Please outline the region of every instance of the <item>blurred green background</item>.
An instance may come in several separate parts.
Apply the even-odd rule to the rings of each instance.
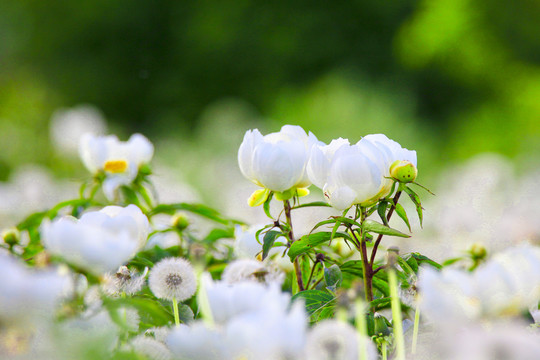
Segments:
[[[46,164],[60,177],[86,173],[76,158],[69,160],[55,148],[50,135],[50,120],[55,110],[89,103],[101,111],[108,123],[108,131],[125,139],[133,132],[142,132],[156,144],[156,157],[186,173],[193,183],[204,174],[196,173],[203,159],[223,155],[234,163],[237,149],[246,130],[257,127],[264,132],[277,131],[283,123],[298,124],[315,133],[324,142],[340,136],[356,141],[364,134],[382,132],[419,154],[419,169],[428,177],[442,166],[488,151],[503,153],[524,167],[540,155],[540,2],[536,0],[491,0],[301,1],[254,1],[90,0],[68,1],[9,0],[0,2],[0,181],[5,181],[17,166],[28,163]]]

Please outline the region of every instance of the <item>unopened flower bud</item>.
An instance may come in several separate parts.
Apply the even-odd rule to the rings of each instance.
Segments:
[[[390,167],[390,176],[394,179],[398,181],[403,183],[407,183],[411,182],[415,180],[417,176],[417,169],[415,165],[409,161],[396,160]]]
[[[480,260],[484,259],[485,258],[487,254],[487,250],[486,249],[483,245],[478,243],[474,243],[469,250],[469,252],[473,259]]]
[[[189,220],[188,219],[185,215],[181,213],[177,213],[172,217],[171,222],[172,226],[176,229],[180,231],[182,231],[187,228],[189,224]]]
[[[377,335],[382,336],[386,336],[390,334],[390,330],[388,327],[387,320],[380,314],[375,312],[374,317],[374,334]]]
[[[19,231],[15,228],[11,228],[2,232],[2,238],[5,243],[10,246],[10,248],[19,243],[20,239],[20,235]]]

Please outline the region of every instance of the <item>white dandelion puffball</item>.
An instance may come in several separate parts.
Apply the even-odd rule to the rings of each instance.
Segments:
[[[153,294],[157,297],[161,299],[181,301],[188,299],[194,295],[197,287],[196,277],[193,269],[190,263],[186,260],[182,258],[174,258],[166,258],[155,264],[151,271],[149,277],[149,286]]]
[[[103,184],[103,190],[107,198],[110,200],[114,199],[116,189],[122,185],[128,185],[135,179],[141,166],[150,162],[153,156],[154,148],[151,142],[144,136],[140,134],[133,134],[127,142],[119,141],[115,135],[105,136],[95,136],[91,134],[86,134],[81,137],[79,149],[80,155],[83,162],[87,169],[94,174],[102,172],[107,176]]]
[[[117,296],[123,293],[127,295],[132,295],[140,291],[145,282],[145,278],[149,268],[145,268],[144,272],[139,275],[135,272],[130,270],[125,266],[121,266],[116,273],[106,273],[103,278],[102,288],[105,293],[110,296]]]
[[[274,282],[280,284],[284,281],[284,274],[279,269],[270,266],[266,263],[253,259],[240,259],[232,262],[224,269],[222,276],[222,280],[229,284],[231,284],[246,281],[253,281],[268,284]]]
[[[79,219],[69,216],[63,217],[43,226],[43,244],[50,253],[62,256],[66,260],[96,274],[101,274],[115,270],[128,261],[144,246],[148,233],[149,222],[147,218],[137,206],[129,205],[124,208],[117,206],[108,206],[99,211],[91,211],[86,213]]]

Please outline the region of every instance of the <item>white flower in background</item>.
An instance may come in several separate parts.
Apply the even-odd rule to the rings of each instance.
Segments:
[[[297,359],[301,357],[304,348],[307,325],[307,317],[303,302],[294,302],[288,310],[271,306],[258,312],[249,312],[243,313],[231,319],[225,327],[226,342],[232,355],[233,359],[264,360]]]
[[[269,284],[270,283],[276,283],[281,284],[284,279],[284,274],[277,268],[266,263],[253,259],[241,259],[230,262],[224,270],[222,276],[222,280],[230,284],[246,281],[251,281]]]
[[[219,360],[230,359],[228,347],[223,333],[217,329],[210,328],[201,322],[195,322],[188,326],[183,324],[174,328],[166,338],[166,344],[176,358],[188,360]]]
[[[107,126],[102,113],[96,107],[89,105],[79,105],[72,108],[62,108],[55,111],[51,117],[50,128],[50,134],[54,144],[59,151],[71,154],[76,154],[78,149],[81,137],[86,133],[90,133],[97,136],[105,134]]]
[[[274,283],[267,286],[263,284],[255,282],[244,282],[232,284],[228,284],[222,281],[213,281],[209,278],[204,278],[204,282],[209,304],[214,321],[219,324],[223,324],[235,317],[245,313],[260,312],[275,307],[284,313],[288,309],[290,301],[290,295],[281,292],[279,285]]]
[[[33,271],[18,260],[8,255],[0,254],[0,323],[4,325],[22,326],[26,326],[30,323],[34,323],[52,317],[66,291],[70,286],[70,279],[66,276],[62,276],[54,271]]]
[[[478,267],[473,274],[463,271],[446,268],[439,272],[430,268],[422,268],[418,284],[421,294],[423,313],[432,320],[439,324],[448,325],[450,318],[453,322],[461,323],[482,318],[492,318],[496,317],[518,315],[527,310],[532,303],[540,301],[540,249],[532,246],[519,246],[498,254],[484,264]]]
[[[106,176],[103,186],[103,190],[107,198],[110,200],[114,199],[115,192],[118,187],[122,185],[128,185],[135,179],[141,166],[151,161],[153,155],[154,147],[147,138],[140,134],[133,134],[127,142],[121,142],[115,135],[105,136],[95,136],[91,134],[86,134],[82,136],[79,149],[81,158],[88,170],[94,174],[104,172]]]
[[[245,258],[254,259],[262,250],[262,245],[257,241],[256,236],[256,232],[265,225],[259,225],[251,226],[247,229],[245,231],[241,225],[236,225],[234,233],[235,240],[234,245],[234,253],[236,258]]]
[[[140,291],[145,282],[145,278],[149,268],[145,268],[144,272],[139,275],[135,272],[130,270],[125,266],[121,266],[115,274],[109,273],[104,275],[101,286],[105,293],[110,296],[118,296],[122,294],[132,295]]]
[[[318,145],[313,147],[307,167],[307,173],[310,179],[314,184],[322,189],[329,203],[337,209],[344,210],[355,204],[370,205],[382,197],[389,195],[394,180],[389,179],[391,165],[397,161],[409,161],[416,166],[416,152],[404,149],[397,143],[380,134],[375,134],[364,137],[354,145],[350,145],[348,140],[340,138],[332,141],[329,145]]]
[[[305,170],[312,146],[318,143],[317,138],[310,131],[309,136],[300,126],[284,125],[279,132],[273,133],[263,136],[257,129],[247,131],[238,152],[238,161],[241,172],[249,180],[265,189],[281,193],[299,188],[307,188],[311,183],[308,178]],[[264,203],[264,199],[251,205],[258,205]],[[258,190],[262,193],[266,190]]]
[[[350,324],[333,320],[325,320],[320,322],[312,328],[307,338],[307,342],[305,347],[306,359],[319,360],[331,360],[335,359],[346,360],[356,360],[360,358],[358,353],[359,349],[359,341],[362,341],[367,351],[367,360],[374,360],[378,358],[377,350],[373,342],[367,337],[361,338],[355,329]]]
[[[108,206],[99,211],[91,211],[86,213],[79,219],[70,216],[66,216],[44,225],[43,230],[43,243],[47,250],[53,254],[61,256],[68,261],[96,274],[113,271],[128,261],[144,246],[148,233],[148,220],[138,207],[134,205],[129,205],[124,208],[117,206]]]
[[[182,258],[166,258],[155,264],[150,272],[149,279],[149,286],[153,294],[159,298],[174,301],[182,301],[190,298],[194,295],[197,288],[196,276],[193,268],[189,262]]]

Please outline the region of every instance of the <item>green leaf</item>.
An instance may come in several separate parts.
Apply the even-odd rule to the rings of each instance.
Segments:
[[[344,273],[350,274],[358,277],[363,279],[363,275],[362,260],[352,260],[348,261],[340,266],[341,271]],[[385,296],[389,296],[389,288],[387,282],[385,278],[386,274],[382,271],[379,271],[372,280],[373,287],[379,291]]]
[[[391,301],[391,298],[389,297],[385,297],[377,299],[376,299],[370,302],[370,303],[369,307],[377,310],[381,308],[385,307],[389,305]]]
[[[329,292],[317,290],[307,290],[298,293],[292,297],[291,301],[293,302],[299,299],[304,299],[306,311],[311,315],[319,311],[321,311],[326,307],[327,307],[335,300],[335,296]]]
[[[319,206],[326,207],[330,207],[332,206],[323,201],[318,201],[316,202],[312,202],[304,204],[300,204],[293,207],[291,208],[293,209],[297,209],[307,207],[314,207]]]
[[[203,242],[211,244],[220,239],[227,238],[234,238],[234,229],[232,228],[223,229],[219,228],[215,228],[210,231],[208,235],[204,238]]]
[[[416,273],[406,261],[406,260],[401,257],[402,256],[397,256],[397,261],[400,266],[405,273],[409,276],[416,277]]]
[[[405,210],[401,204],[397,203],[395,206],[395,210],[399,217],[404,221],[408,228],[410,232],[412,232],[410,224]]]
[[[278,231],[268,231],[265,235],[263,239],[263,248],[262,259],[264,260],[268,255],[270,250],[273,246],[276,239],[281,236],[285,236],[282,232]]]
[[[325,267],[324,270],[324,277],[327,288],[333,292],[335,292],[337,288],[341,285],[343,278],[341,270],[338,265],[334,264],[329,267]]]
[[[402,237],[407,238],[411,236],[406,234],[405,234],[397,230],[384,225],[379,223],[372,220],[366,220],[363,225],[363,230],[369,232],[374,232],[380,234],[394,236]]]
[[[411,253],[411,257],[412,257],[420,264],[425,263],[429,264],[434,267],[438,269],[442,269],[442,265],[427,257],[419,253]]]
[[[442,264],[442,266],[445,267],[451,265],[464,259],[463,257],[454,257],[456,258],[452,258],[445,260]]]
[[[331,240],[332,238],[332,232],[318,232],[312,234],[306,235],[292,244],[288,252],[288,255],[292,262],[299,255],[304,253],[310,250],[314,247],[318,245]],[[338,232],[335,237],[340,237],[350,239],[349,235],[344,233]]]
[[[411,189],[407,186],[403,186],[403,190],[407,193],[409,197],[415,205],[418,216],[420,221],[420,225],[422,226],[423,219],[423,215],[422,208],[419,196]]]
[[[243,224],[242,222],[235,220],[227,219],[224,217],[217,211],[207,206],[200,204],[178,203],[172,204],[160,204],[150,211],[148,215],[151,217],[157,214],[164,213],[172,215],[178,211],[188,211],[222,224],[226,225],[239,224]]]
[[[381,201],[377,206],[377,211],[382,221],[385,226],[389,226],[387,219],[386,212],[389,202],[385,201]]]
[[[270,204],[274,194],[273,192],[270,192],[266,200],[263,205],[263,207],[264,211],[267,216],[268,217],[273,220],[273,218],[270,211]]]
[[[135,298],[120,298],[116,299],[104,298],[103,300],[104,306],[108,309],[111,314],[114,314],[119,307],[132,307],[138,310],[142,322],[150,324],[154,326],[161,326],[166,325],[173,320],[172,314],[163,307],[159,302],[149,298]]]
[[[408,258],[406,260],[409,266],[412,268],[415,273],[418,273],[418,263],[414,257],[410,256],[408,256]]]

